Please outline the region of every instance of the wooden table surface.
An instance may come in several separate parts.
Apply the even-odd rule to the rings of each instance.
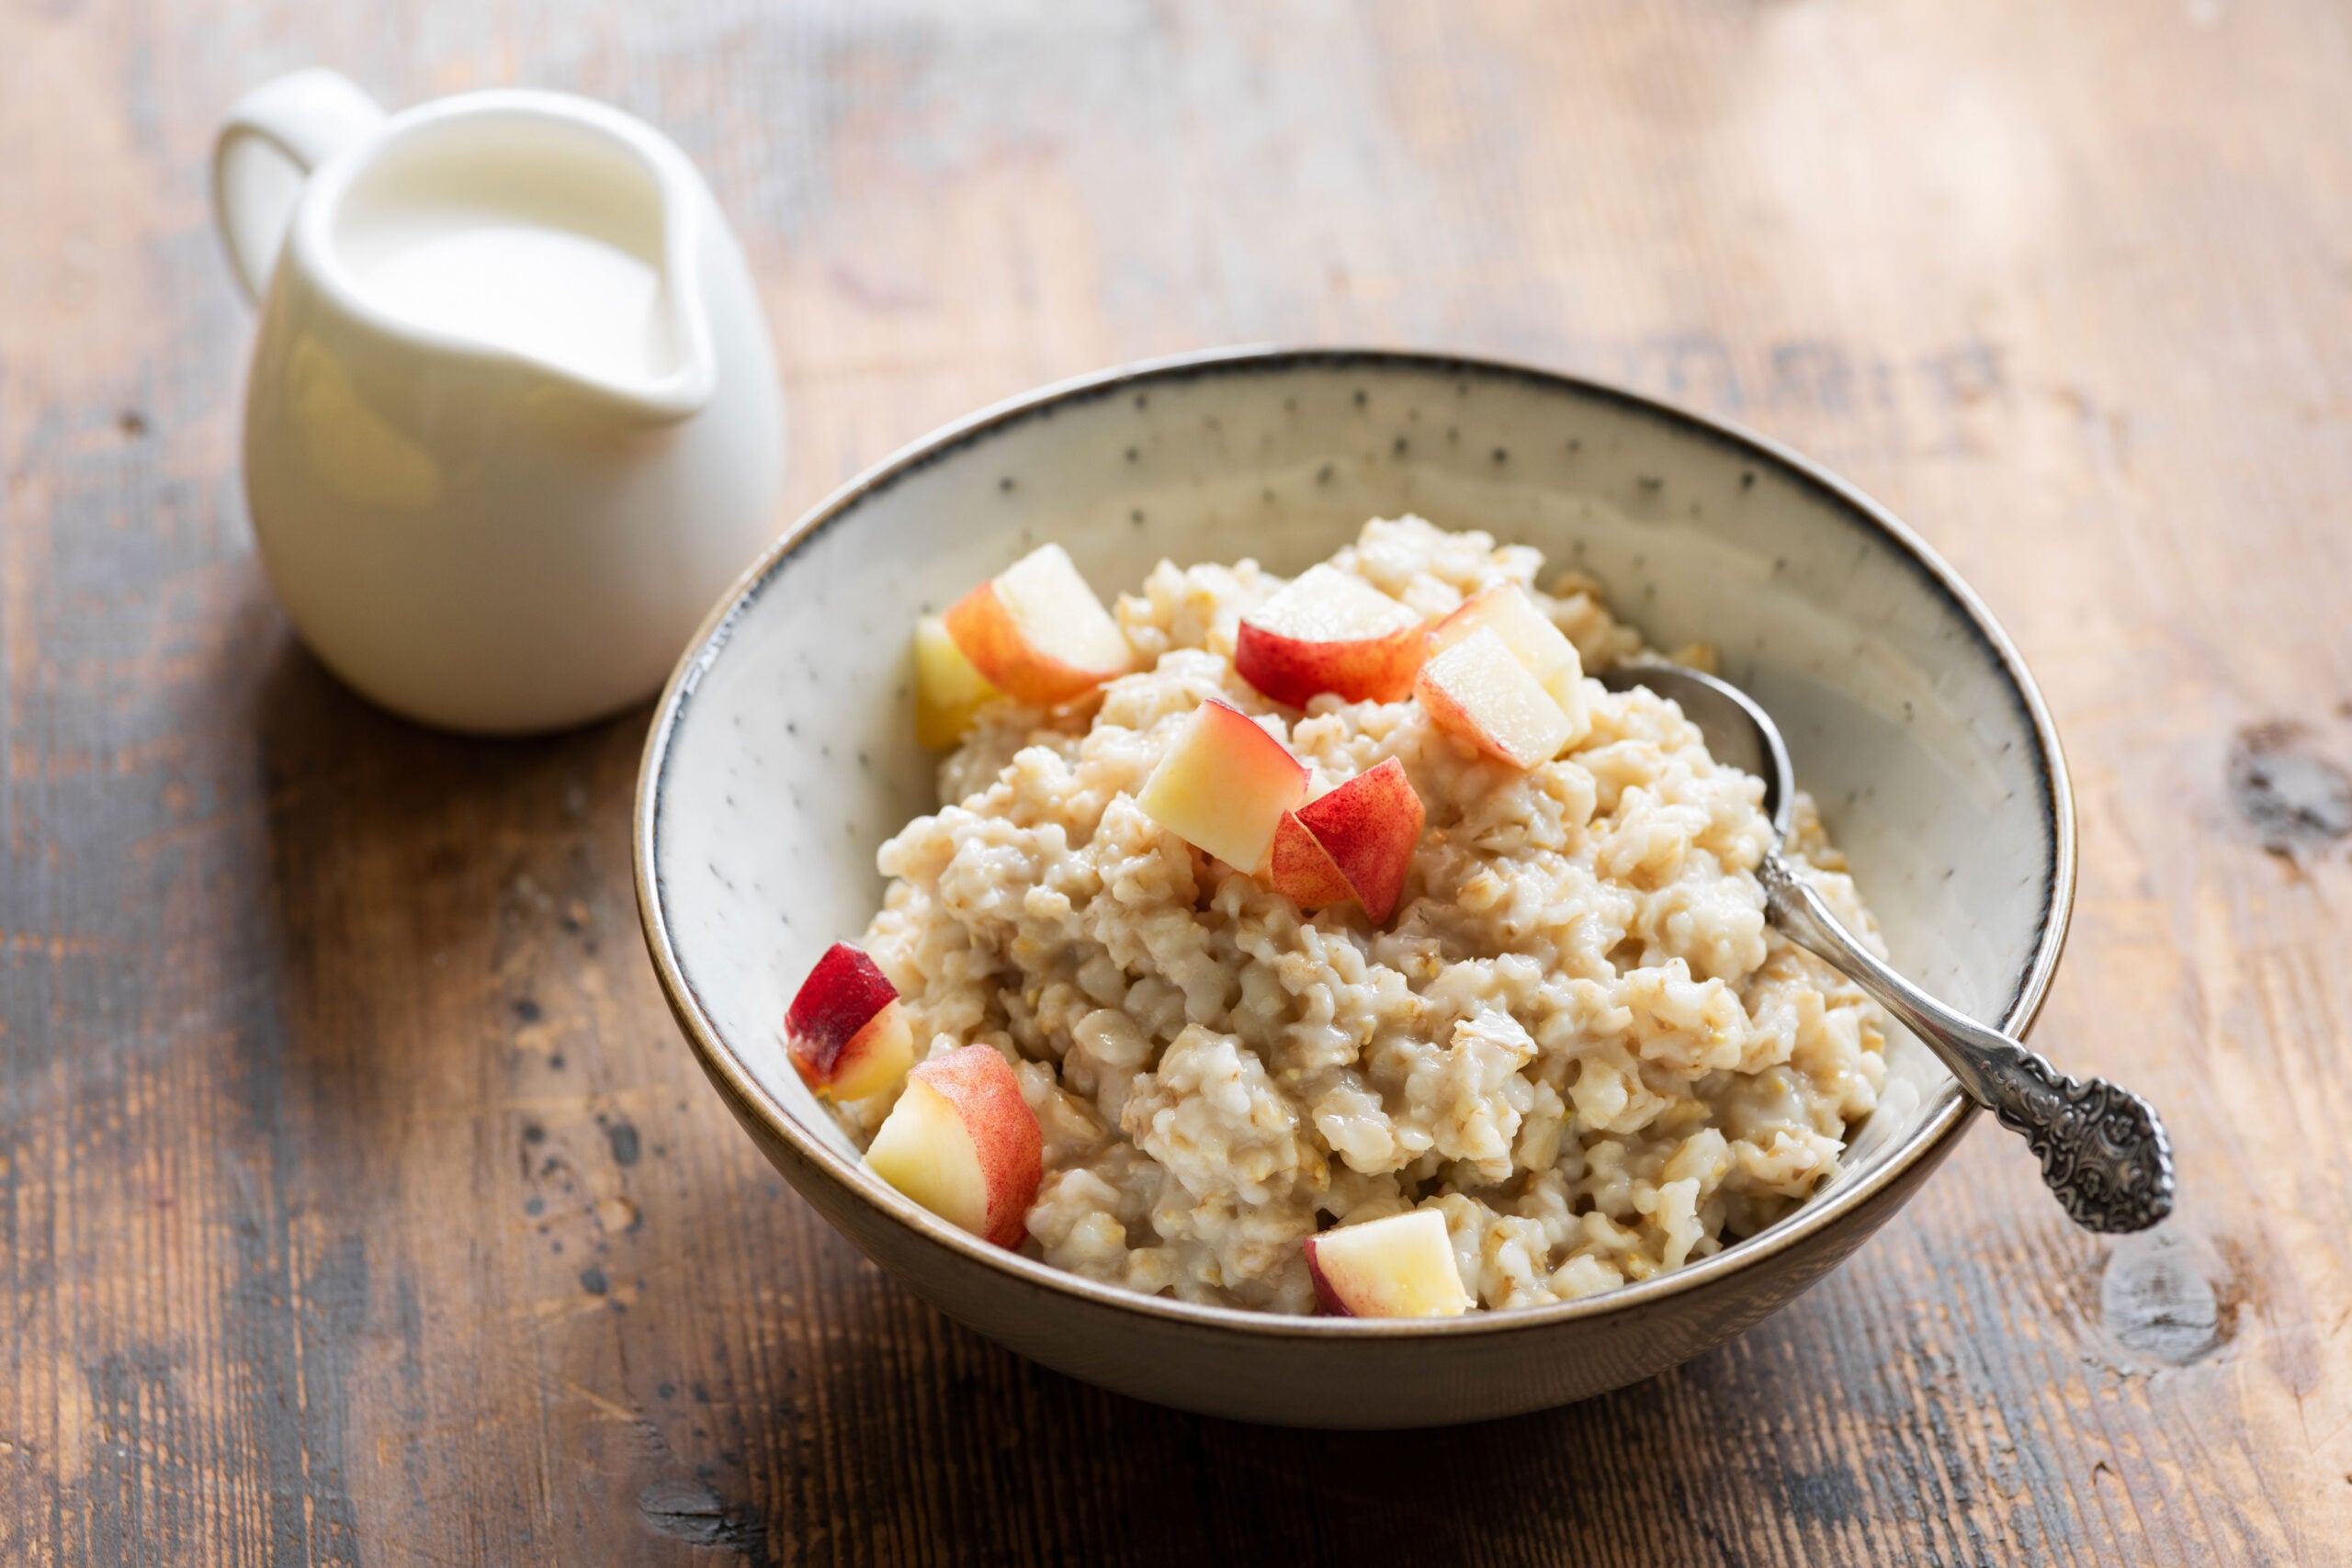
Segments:
[[[1594,0],[1403,5],[702,0],[323,5],[25,0],[0,20],[0,1564],[478,1564],[1125,1562],[2284,1564],[2352,1562],[2352,16],[2338,0]],[[1831,463],[1905,515],[1982,590],[2036,668],[2070,749],[2082,821],[2081,902],[2038,1043],[2069,1066],[2128,1077],[2169,1113],[2184,1198],[2163,1233],[2112,1245],[2069,1230],[2014,1143],[1981,1126],[1916,1204],[1841,1271],[1775,1320],[1670,1374],[1580,1407],[1430,1437],[1290,1435],[1164,1413],[1061,1380],[947,1324],[876,1271],[779,1183],[706,1088],[662,1007],[635,927],[626,829],[646,712],[550,740],[465,742],[392,721],[338,688],[293,642],[255,562],[238,474],[239,385],[250,327],[210,233],[204,169],[215,118],[247,85],[307,62],[340,67],[390,103],[513,81],[605,96],[667,128],[706,168],[755,260],[790,398],[789,510],[940,422],[1036,382],[1136,356],[1239,340],[1371,341],[1494,352],[1610,377],[1743,421]]]

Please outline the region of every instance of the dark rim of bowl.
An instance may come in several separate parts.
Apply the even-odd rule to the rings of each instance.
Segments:
[[[851,514],[861,502],[951,455],[1059,409],[1165,385],[1227,377],[1354,369],[1517,382],[1577,399],[1612,403],[1770,466],[1839,503],[1853,521],[1887,539],[1924,581],[1954,606],[2001,670],[2039,747],[2041,802],[2052,849],[2036,943],[2000,1020],[2007,1032],[2022,1036],[2039,1011],[2065,942],[2076,870],[2072,793],[2056,728],[2025,663],[1982,601],[1936,552],[1880,504],[1827,469],[1776,442],[1734,424],[1621,388],[1541,367],[1483,357],[1381,348],[1292,348],[1250,345],[1138,362],[1035,389],[941,428],[851,479],[803,516],[747,570],[707,616],[671,678],[653,717],[639,773],[632,848],[640,919],[650,955],[680,1027],[738,1118],[761,1125],[797,1156],[797,1163],[924,1237],[1032,1289],[1197,1327],[1285,1337],[1429,1337],[1509,1333],[1634,1309],[1718,1282],[1838,1224],[1920,1160],[1937,1158],[1977,1109],[1956,1090],[1910,1134],[1851,1180],[1840,1182],[1767,1229],[1680,1269],[1574,1301],[1429,1320],[1300,1317],[1181,1302],[1098,1282],[984,1242],[931,1214],[814,1138],[759,1083],[706,1015],[674,953],[662,904],[656,850],[669,746],[702,676],[723,650],[738,619],[804,544]]]

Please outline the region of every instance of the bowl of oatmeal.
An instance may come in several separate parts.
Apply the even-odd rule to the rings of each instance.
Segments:
[[[1716,668],[1763,700],[1787,732],[1801,787],[1791,845],[1838,910],[1931,990],[2022,1030],[2055,966],[2072,887],[2072,811],[2054,734],[2029,675],[1977,598],[1900,525],[1847,486],[1766,442],[1610,388],[1495,363],[1387,353],[1247,351],[1144,366],[1046,390],[946,430],[850,484],[792,531],[714,615],[658,711],[640,788],[637,852],[648,946],[688,1040],[728,1106],[797,1190],[857,1245],[940,1309],[1052,1367],[1145,1398],[1245,1419],[1352,1427],[1437,1425],[1568,1402],[1675,1365],[1781,1307],[1849,1253],[1927,1178],[1971,1114],[1943,1070],[1849,984],[1768,928],[1754,869],[1771,839],[1756,779],[1716,762],[1671,703],[1591,679],[1621,664],[1668,658]]]

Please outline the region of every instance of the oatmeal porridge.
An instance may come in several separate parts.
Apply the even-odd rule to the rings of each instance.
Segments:
[[[1828,1178],[1885,1077],[1882,1016],[1857,988],[1768,927],[1756,869],[1771,838],[1758,779],[1712,761],[1694,726],[1648,691],[1605,692],[1588,672],[1651,656],[1587,578],[1549,572],[1536,550],[1411,518],[1373,521],[1323,566],[1288,583],[1254,564],[1159,566],[1106,612],[1051,547],[1008,570],[918,636],[926,738],[956,741],[939,768],[940,805],[880,847],[888,895],[858,945],[837,947],[803,991],[787,1030],[796,1061],[888,1180],[960,1225],[1089,1279],[1184,1300],[1290,1314],[1502,1309],[1578,1297],[1677,1269],[1773,1223]],[[1875,931],[1808,799],[1797,796],[1792,848],[1841,919]]]

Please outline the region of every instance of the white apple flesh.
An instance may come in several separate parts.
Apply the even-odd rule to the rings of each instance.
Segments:
[[[1283,817],[1304,799],[1310,777],[1307,768],[1259,724],[1229,705],[1214,699],[1202,704],[1179,731],[1136,798],[1140,806],[1157,823],[1194,846],[1247,874],[1263,867]]]
[[[1476,1304],[1460,1280],[1444,1216],[1436,1209],[1424,1209],[1356,1224],[1340,1226],[1308,1238],[1305,1246],[1312,1282],[1324,1310],[1329,1314],[1360,1317],[1418,1317],[1459,1315]]]
[[[904,1089],[868,1146],[865,1163],[893,1188],[951,1224],[1000,1246],[1017,1248],[1025,1233],[1025,1216],[1042,1179],[1042,1132],[1006,1059],[992,1047],[975,1043],[919,1064],[909,1072]]]
[[[1072,701],[1132,668],[1133,651],[1118,626],[1060,545],[1048,543],[959,599],[943,616],[946,632],[983,679],[1021,703],[1049,706]]]
[[[977,668],[956,644],[940,616],[923,616],[918,621],[914,642],[916,722],[917,743],[929,749],[944,749],[961,743],[978,708],[1002,694]]]
[[[1574,644],[1538,608],[1524,589],[1516,581],[1498,584],[1476,593],[1427,633],[1427,650],[1432,657],[1482,628],[1494,630],[1512,654],[1569,716],[1574,728],[1572,741],[1589,730],[1580,660]]]
[[[1496,630],[1481,626],[1433,657],[1421,668],[1416,691],[1431,720],[1498,761],[1522,770],[1534,768],[1556,755],[1575,735],[1575,724],[1559,704],[1516,658]]]

